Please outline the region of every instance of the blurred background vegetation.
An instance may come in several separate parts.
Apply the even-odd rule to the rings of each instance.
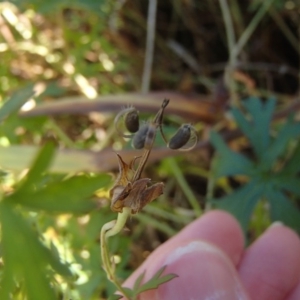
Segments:
[[[199,133],[199,144],[189,153],[170,150],[158,139],[144,175],[156,182],[163,181],[166,185],[164,195],[152,203],[129,221],[129,231],[112,238],[110,251],[116,254],[118,276],[124,280],[158,246],[206,210],[218,206],[233,212],[241,223],[248,241],[252,241],[274,220],[281,220],[300,232],[299,196],[300,190],[299,173],[300,169],[299,120],[300,8],[296,0],[226,0],[191,0],[157,1],[122,0],[78,0],[70,1],[14,0],[0,3],[0,50],[1,58],[0,79],[1,125],[0,130],[1,200],[0,210],[1,234],[0,299],[105,299],[115,291],[101,267],[99,241],[101,225],[117,217],[110,210],[108,191],[113,183],[113,177],[106,175],[117,171],[116,151],[127,161],[141,154],[132,148],[130,142],[117,135],[113,123],[114,116],[126,105],[134,104],[145,119],[154,114],[164,98],[171,99],[165,117],[165,131],[171,136],[182,123],[192,123]]]

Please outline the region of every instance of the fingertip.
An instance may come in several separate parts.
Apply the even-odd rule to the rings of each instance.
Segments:
[[[200,218],[191,223],[175,236],[153,251],[139,269],[135,271],[125,283],[126,286],[131,286],[142,271],[147,270],[145,279],[157,272],[171,252],[192,241],[204,241],[215,246],[225,253],[231,262],[235,265],[238,263],[242,254],[244,246],[244,239],[242,231],[237,220],[228,213],[224,211],[215,210],[205,214]]]
[[[284,299],[287,295],[296,285],[300,279],[300,240],[296,233],[291,229],[281,224],[277,223],[272,226],[255,242],[249,247],[241,261],[239,271],[241,278],[250,294],[257,299]]]
[[[219,210],[213,210],[206,213],[202,216],[190,224],[179,233],[174,239],[180,240],[184,241],[190,239],[201,239],[213,244],[223,250],[229,257],[235,265],[239,262],[242,252],[244,248],[244,236],[240,225],[236,219],[229,213],[225,211]]]
[[[206,242],[202,241],[192,241],[177,248],[170,252],[163,262],[167,267],[164,273],[178,274],[178,277],[160,286],[155,290],[155,294],[152,294],[152,298],[149,298],[150,294],[145,294],[141,299],[216,299],[216,296],[225,300],[240,299],[249,299],[237,275],[237,273],[230,259],[221,250]]]

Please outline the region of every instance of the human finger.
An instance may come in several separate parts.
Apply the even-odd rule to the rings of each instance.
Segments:
[[[232,283],[226,286],[234,287],[238,286],[242,289],[237,280],[232,266],[238,262],[243,250],[243,234],[237,221],[228,213],[221,211],[213,211],[206,214],[186,227],[181,232],[154,251],[143,264],[124,284],[128,287],[132,286],[139,275],[146,269],[145,281],[149,280],[163,265],[169,265],[165,271],[166,274],[172,271],[179,272],[181,283],[176,282],[176,286],[182,284],[188,287],[188,291],[192,292],[191,287],[198,289],[201,287],[204,294],[206,288],[212,288],[212,282],[219,282],[219,287],[232,279]],[[172,292],[171,287],[177,279],[176,279],[162,285],[156,292],[163,292],[168,286]],[[202,283],[198,281],[198,276],[201,272],[209,276],[203,276]],[[155,299],[153,293],[148,293],[143,296]],[[185,253],[186,250],[188,254],[179,259],[178,253]],[[177,259],[170,263],[171,257],[175,255]],[[195,275],[196,283],[192,280]],[[234,299],[232,295],[227,299]],[[181,265],[187,262],[187,266]],[[208,270],[212,270],[210,274]],[[181,288],[182,292],[185,289]],[[211,284],[208,284],[209,280]]]
[[[241,261],[239,268],[239,274],[244,285],[253,299],[262,300],[266,299],[279,300],[286,299],[287,295],[296,285],[300,279],[300,241],[296,233],[292,230],[284,226],[279,223],[275,223],[275,225],[270,227],[264,234],[247,249]]]

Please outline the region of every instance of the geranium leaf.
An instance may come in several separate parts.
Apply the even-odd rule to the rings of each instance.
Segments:
[[[0,215],[2,234],[2,246],[4,265],[0,295],[0,299],[9,299],[8,294],[12,291],[10,290],[14,285],[14,280],[20,280],[24,281],[27,293],[28,299],[47,299],[51,300],[56,298],[55,294],[48,277],[47,266],[51,266],[58,273],[65,276],[70,274],[69,270],[63,265],[52,255],[51,251],[44,246],[39,240],[36,234],[33,230],[20,214],[16,213],[11,205],[4,201],[0,205]]]
[[[230,176],[242,174],[247,175],[251,175],[255,172],[254,165],[250,160],[243,155],[233,151],[227,146],[220,136],[220,135],[213,131],[210,136],[211,142],[217,151],[217,156],[216,160],[214,164],[214,173],[215,177]]]
[[[29,191],[34,189],[36,184],[39,183],[42,178],[43,173],[48,169],[51,163],[55,151],[55,147],[53,143],[46,143],[40,150],[26,176],[20,186],[18,190],[19,194],[25,193]]]
[[[299,232],[300,232],[300,214],[299,210],[283,193],[279,191],[274,189],[270,189],[267,193],[267,196],[270,203],[270,213],[272,221],[281,221],[286,225],[294,229]]]
[[[250,218],[257,203],[261,199],[264,190],[263,185],[259,184],[258,180],[253,180],[248,183],[234,192],[220,199],[212,200],[214,205],[218,208],[226,210],[233,214],[239,221],[245,233],[249,223]]]
[[[244,106],[251,115],[251,119],[247,120],[245,116],[236,108],[232,108],[232,113],[236,121],[240,128],[248,138],[257,156],[257,157],[261,157],[265,152],[269,146],[270,142],[270,135],[269,131],[271,119],[273,114],[276,102],[275,99],[271,98],[264,103],[258,98],[254,97],[250,97],[244,102]]]
[[[300,133],[300,124],[294,124],[289,121],[285,123],[275,138],[270,145],[269,149],[265,152],[262,159],[262,163],[268,168],[271,168],[274,163],[285,150],[287,146],[287,145],[290,140],[298,137]]]
[[[109,175],[104,174],[95,176],[80,175],[69,178],[62,181],[49,183],[44,187],[36,191],[32,191],[31,193],[22,193],[18,192],[5,199],[8,201],[21,204],[32,210],[41,210],[53,213],[65,213],[69,212],[76,213],[85,213],[97,207],[97,203],[91,199],[92,194],[98,189],[106,187],[110,184],[111,178]]]
[[[300,141],[299,141],[292,155],[285,165],[282,171],[283,174],[290,175],[294,175],[300,171]]]

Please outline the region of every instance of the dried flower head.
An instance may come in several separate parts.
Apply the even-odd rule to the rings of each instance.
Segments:
[[[134,146],[139,149],[144,149],[143,155],[140,159],[138,166],[135,171],[134,166],[137,159],[136,156],[129,164],[129,165],[124,162],[120,155],[117,155],[119,164],[119,174],[113,187],[110,191],[111,203],[111,209],[116,212],[122,212],[124,207],[131,208],[131,213],[134,214],[138,212],[148,203],[160,196],[163,192],[164,183],[160,182],[149,186],[151,179],[147,178],[140,178],[151,151],[156,135],[157,128],[161,129],[161,125],[164,111],[170,100],[164,100],[160,109],[152,122],[147,123],[142,126],[135,135],[133,141]],[[117,123],[121,115],[120,114],[116,117],[115,124]],[[125,113],[130,113],[135,111],[131,110]]]
[[[125,163],[122,159],[120,155],[117,155],[119,162],[119,174],[114,186],[110,191],[111,201],[111,209],[116,212],[122,212],[123,207],[127,207],[131,208],[132,215],[138,212],[147,204],[152,201],[158,197],[163,193],[163,189],[164,185],[162,182],[149,186],[151,179],[145,178],[134,180],[134,176],[136,171],[133,168],[135,162],[137,158],[135,158],[131,161],[129,165]]]

